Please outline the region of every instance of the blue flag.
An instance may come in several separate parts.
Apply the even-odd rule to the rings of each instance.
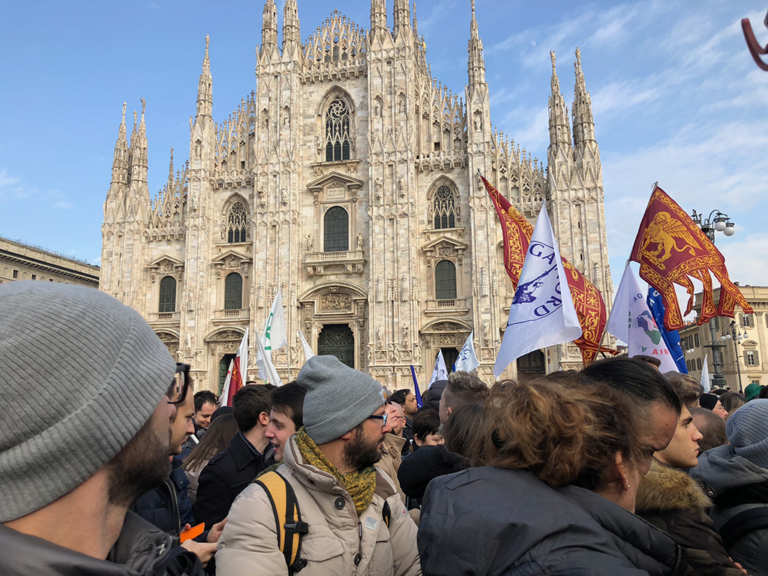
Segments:
[[[681,339],[678,331],[666,331],[664,324],[665,307],[661,296],[653,287],[649,286],[649,290],[647,298],[647,304],[670,354],[676,365],[680,373],[687,374],[688,372],[683,351],[681,345]]]
[[[415,372],[413,365],[411,365],[411,371],[415,389],[415,395],[418,408],[420,409],[423,407],[423,403]]]

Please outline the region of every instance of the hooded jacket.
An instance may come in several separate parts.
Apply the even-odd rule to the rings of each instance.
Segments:
[[[358,517],[352,498],[335,477],[305,462],[292,436],[285,448],[283,463],[277,470],[290,484],[294,491],[299,507],[302,521],[308,524],[308,533],[302,536],[300,558],[308,563],[300,572],[300,576],[419,576],[421,572],[416,545],[417,529],[389,478],[377,468],[377,484],[371,505]],[[217,574],[224,576],[281,576],[289,574],[285,558],[278,548],[276,521],[268,495],[260,485],[252,484],[244,490],[234,503],[218,545],[217,559]],[[382,517],[385,503],[389,506],[391,516],[388,527]]]
[[[768,508],[768,469],[761,468],[748,460],[735,454],[731,445],[724,445],[704,452],[700,457],[698,465],[690,471],[692,477],[703,482],[711,492],[714,506],[709,512],[717,531],[721,530],[727,521],[742,511],[759,508]],[[751,576],[768,576],[768,528],[750,531],[726,549],[728,554],[745,568]]]
[[[683,574],[686,568],[679,546],[667,535],[633,514],[595,493],[574,486],[552,489],[525,471],[486,467],[479,467],[436,478],[428,485],[422,510],[418,546],[424,573],[433,576],[453,575],[518,576],[553,575],[584,576],[662,576]]]
[[[721,538],[707,512],[712,503],[697,482],[684,472],[672,468],[654,459],[647,475],[641,479],[637,495],[636,514],[671,536],[682,548],[684,560],[701,576],[743,576],[742,572],[734,565],[725,549]]]
[[[0,524],[0,573],[4,576],[203,576],[202,565],[194,554],[187,552],[174,556],[171,552],[171,537],[130,511],[126,515],[122,529],[117,541],[106,560],[100,560],[60,546],[39,538],[21,533]]]
[[[406,502],[406,497],[399,483],[397,474],[402,462],[402,457],[401,453],[406,440],[391,433],[384,434],[383,453],[382,457],[376,465],[376,467],[384,471],[394,485],[403,502]]]

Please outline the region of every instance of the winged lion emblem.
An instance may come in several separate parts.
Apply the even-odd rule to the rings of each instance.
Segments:
[[[702,249],[685,224],[675,219],[667,212],[659,212],[644,232],[643,242],[640,251],[641,255],[657,265],[658,269],[665,269],[664,262],[670,258],[674,252],[687,252],[692,256],[696,256],[696,249]],[[678,247],[677,239],[681,239],[683,243],[682,247]],[[657,245],[655,250],[650,249],[653,244]]]

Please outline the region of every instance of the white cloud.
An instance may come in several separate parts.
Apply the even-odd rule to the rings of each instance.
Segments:
[[[419,34],[427,35],[438,25],[440,21],[450,16],[454,11],[456,0],[440,0],[437,4],[433,6],[432,10],[426,18],[422,19],[418,19]]]
[[[737,239],[739,231],[727,245],[718,246],[726,260],[726,264],[731,280],[740,282],[742,285],[746,284],[764,286],[768,286],[768,268],[765,264],[768,260],[768,233],[758,233],[750,234],[742,239]]]
[[[20,178],[10,176],[5,168],[0,168],[0,189],[16,184],[20,182]]]
[[[59,210],[68,210],[72,208],[73,204],[69,202],[63,201],[58,201],[53,203],[53,207]]]

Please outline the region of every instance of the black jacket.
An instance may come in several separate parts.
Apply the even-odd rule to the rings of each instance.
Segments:
[[[452,575],[522,576],[547,575],[592,576],[680,575],[686,568],[679,548],[670,537],[641,519],[599,495],[584,489],[570,486],[554,490],[526,472],[489,467],[481,467],[435,478],[426,490],[418,537],[418,545],[423,573],[431,576]]]
[[[172,471],[170,477],[161,485],[151,490],[140,497],[132,504],[131,510],[158,528],[174,537],[178,536],[185,524],[196,525],[192,510],[192,505],[187,493],[189,481],[182,467],[183,461],[178,457],[174,457],[172,463]],[[211,528],[207,524],[206,528]]]
[[[256,477],[261,471],[274,463],[272,445],[268,444],[264,454],[259,454],[256,450],[245,438],[242,433],[238,433],[233,438],[228,448],[210,460],[208,464],[200,473],[196,501],[193,509],[195,519],[199,522],[205,522],[207,529],[226,518],[235,499]]]
[[[0,524],[0,573],[4,576],[203,576],[203,569],[196,555],[185,551],[174,556],[171,552],[171,537],[129,511],[126,516],[120,536],[106,560],[100,560],[56,545],[42,539],[20,533]]]
[[[469,467],[469,461],[460,455],[448,451],[443,444],[436,446],[422,446],[402,462],[398,471],[398,479],[403,492],[410,498],[422,499],[430,481],[436,477],[461,471]]]

